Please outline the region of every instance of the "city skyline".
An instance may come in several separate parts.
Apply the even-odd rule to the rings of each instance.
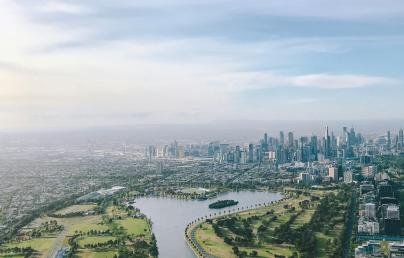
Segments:
[[[248,3],[223,1],[149,1],[145,3],[122,1],[116,4],[105,1],[21,1],[0,0],[0,21],[3,29],[0,37],[1,125],[0,130],[84,127],[134,124],[179,123],[207,123],[220,120],[313,120],[404,119],[401,100],[404,96],[401,69],[404,63],[399,54],[403,50],[404,36],[400,29],[403,22],[404,6],[401,1],[344,1],[337,3],[330,1],[253,1]]]

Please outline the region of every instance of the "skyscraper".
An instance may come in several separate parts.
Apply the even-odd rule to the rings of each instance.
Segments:
[[[387,131],[387,150],[390,150],[391,146],[391,135],[390,131]]]
[[[264,137],[262,145],[262,150],[264,153],[268,151],[268,136],[266,132],[264,135]]]
[[[254,146],[253,144],[249,144],[248,158],[248,162],[251,163],[255,162],[254,161]]]
[[[288,143],[289,147],[293,147],[294,145],[294,139],[293,132],[289,132],[288,135]]]
[[[325,131],[325,143],[324,150],[325,154],[324,152],[325,157],[327,157],[327,158],[331,156],[331,139],[329,135],[329,131],[328,126],[326,126]]]
[[[317,140],[317,136],[313,135],[312,137],[311,135],[310,145],[310,149],[312,160],[317,160],[318,147],[317,147],[318,145]]]
[[[280,131],[280,145],[283,146],[284,146],[285,142],[284,136],[284,132],[282,131]]]

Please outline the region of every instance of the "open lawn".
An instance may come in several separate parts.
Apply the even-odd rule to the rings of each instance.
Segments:
[[[269,206],[241,212],[236,215],[240,220],[250,218],[254,216],[258,218],[252,222],[253,231],[257,234],[257,228],[264,224],[264,220],[267,220],[276,215],[277,219],[267,224],[267,230],[263,235],[262,240],[257,246],[252,248],[248,247],[239,247],[240,251],[245,251],[249,254],[254,250],[258,252],[258,257],[268,257],[272,258],[276,255],[281,255],[288,257],[292,255],[295,250],[294,246],[277,244],[272,243],[271,236],[275,228],[288,221],[292,214],[288,209],[283,206],[287,204],[290,207],[295,207],[296,211],[300,210],[298,203],[303,200],[308,199],[308,197],[300,196],[299,198],[288,200],[275,204]],[[196,231],[196,240],[207,252],[215,256],[222,257],[235,257],[231,245],[225,243],[223,239],[219,237],[215,234],[211,225],[207,223],[203,223]],[[303,212],[300,221],[296,222],[296,226],[301,225],[311,218],[312,212]],[[234,235],[229,232],[226,230],[227,234]],[[274,214],[267,214],[272,213],[273,210]]]
[[[143,234],[148,235],[149,233],[149,229],[147,221],[145,219],[135,218],[128,218],[121,220],[117,220],[116,223],[120,226],[121,226],[126,230],[127,234],[138,236],[138,235]]]
[[[116,206],[111,206],[107,208],[107,215],[110,217],[125,217],[127,216],[127,212],[123,209],[120,208]]]
[[[73,213],[84,212],[90,211],[96,208],[98,206],[94,204],[84,204],[82,205],[73,205],[57,211],[56,210],[55,214],[60,215],[65,215]]]
[[[229,217],[236,217],[236,225],[241,226],[240,222],[247,220],[253,233],[253,246],[250,247],[238,245],[240,251],[244,251],[248,254],[254,251],[258,252],[258,257],[268,257],[272,258],[276,255],[288,257],[293,255],[293,251],[299,253],[293,244],[288,243],[284,244],[277,244],[274,237],[275,229],[288,222],[293,214],[297,214],[296,220],[291,221],[290,228],[296,230],[309,222],[314,214],[320,201],[311,199],[310,195],[301,194],[290,199],[285,200],[279,203],[259,208],[253,210],[243,211]],[[224,237],[218,237],[214,232],[211,224],[204,222],[196,231],[196,241],[209,253],[215,256],[222,257],[234,257],[232,245],[224,243]],[[329,231],[325,230],[326,233],[316,232],[317,246],[317,257],[324,258],[330,256],[327,252],[327,244],[329,239],[333,239],[339,237],[344,222],[336,215],[333,219],[335,223],[330,222],[333,227]],[[238,236],[223,224],[220,227],[223,234],[231,239]],[[328,193],[337,193],[337,190],[326,191],[316,190],[309,192],[314,196],[322,198]],[[304,200],[309,200],[308,204],[304,209],[299,204]],[[258,232],[259,227],[264,227],[264,231]],[[214,219],[212,223],[218,223],[220,219]],[[341,212],[343,212],[345,206],[341,206]]]
[[[236,257],[232,251],[232,247],[224,243],[223,239],[219,238],[214,232],[211,225],[204,223],[196,230],[196,239],[199,244],[209,253],[215,256],[220,257]]]
[[[88,216],[76,218],[67,218],[63,220],[66,224],[67,223],[71,225],[68,231],[68,235],[73,235],[76,231],[80,233],[80,231],[85,233],[91,230],[103,231],[108,229],[107,225],[102,225],[102,218],[99,214],[95,216]]]
[[[50,238],[42,237],[44,238],[39,238],[21,242],[17,243],[11,243],[6,245],[5,247],[8,248],[18,247],[22,248],[26,247],[30,247],[40,252],[40,253],[44,253],[48,251],[52,246],[56,238]]]
[[[151,240],[151,234],[147,220],[138,218],[129,217],[124,208],[120,208],[116,206],[109,206],[105,214],[84,216],[65,217],[57,218],[45,216],[38,218],[22,230],[28,230],[33,228],[37,228],[44,222],[52,220],[56,220],[59,225],[63,225],[64,230],[53,235],[44,236],[36,239],[19,242],[12,242],[2,246],[4,248],[21,247],[19,248],[30,247],[39,252],[39,257],[55,256],[57,251],[63,246],[69,246],[69,240],[76,233],[81,232],[85,234],[92,230],[99,231],[108,231],[114,236],[82,236],[76,239],[79,247],[77,254],[78,257],[93,258],[112,258],[118,251],[107,247],[100,247],[96,249],[86,248],[85,246],[91,244],[103,243],[116,239],[125,235],[124,232],[134,236],[145,235],[147,239]],[[57,214],[67,214],[92,210],[97,207],[91,203],[86,205],[73,205],[58,211]],[[7,255],[3,254],[0,258],[10,257],[23,257],[20,255]],[[117,227],[124,229],[115,231]],[[145,251],[146,255],[149,251],[148,249]],[[105,222],[103,216],[106,217]]]
[[[108,251],[95,251],[86,249],[81,251],[77,254],[78,257],[83,258],[112,258],[117,252],[112,250]]]

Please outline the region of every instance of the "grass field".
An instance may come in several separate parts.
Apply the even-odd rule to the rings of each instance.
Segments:
[[[117,252],[113,250],[101,251],[95,251],[86,249],[81,251],[77,254],[78,257],[83,258],[112,258]]]
[[[128,218],[121,220],[117,220],[116,223],[120,226],[121,226],[126,229],[127,234],[138,236],[138,235],[143,234],[148,235],[149,233],[149,228],[147,223],[146,220],[137,218]]]
[[[73,205],[57,211],[56,210],[55,214],[60,215],[65,215],[73,213],[81,212],[85,212],[90,211],[97,207],[95,204],[84,204],[82,205]]]
[[[127,213],[125,210],[118,208],[120,207],[115,206],[111,206],[107,208],[107,215],[110,217],[124,217],[128,214]]]
[[[52,246],[56,238],[50,238],[42,237],[44,238],[39,238],[31,240],[25,241],[18,243],[11,243],[6,245],[5,247],[8,248],[18,247],[22,248],[27,247],[31,247],[36,250],[40,252],[42,254],[47,252]]]
[[[102,225],[102,218],[99,214],[95,216],[89,216],[74,218],[70,218],[64,219],[65,224],[66,223],[70,223],[71,225],[69,228],[68,235],[73,235],[76,231],[79,232],[81,231],[85,233],[91,230],[103,231],[108,229],[107,225]]]
[[[246,251],[249,253],[254,250],[258,252],[259,257],[268,257],[272,258],[276,255],[291,256],[295,250],[293,246],[275,244],[271,242],[271,235],[276,227],[288,221],[291,215],[284,206],[286,204],[290,207],[295,207],[297,212],[299,209],[297,208],[299,202],[308,198],[309,197],[300,196],[299,198],[288,200],[266,207],[248,211],[244,211],[237,214],[240,219],[246,219],[253,216],[257,216],[263,218],[267,218],[266,213],[273,210],[275,215],[279,218],[275,221],[271,222],[266,233],[263,241],[257,246],[254,248],[239,247],[240,251]],[[222,238],[219,238],[214,232],[211,225],[207,223],[203,223],[201,227],[196,230],[196,239],[203,248],[211,254],[220,257],[235,257],[231,246],[225,243]],[[305,221],[310,220],[311,211],[306,213],[302,213],[302,217],[300,220],[296,220],[296,226],[305,223]],[[259,226],[263,224],[262,220],[259,220],[253,223],[253,227],[255,234]]]
[[[224,239],[219,238],[214,232],[211,225],[204,223],[198,229],[196,234],[196,238],[197,242],[201,244],[206,251],[211,254],[218,257],[236,257],[233,252],[231,246],[227,245],[223,240]]]
[[[30,247],[38,251],[38,257],[47,257],[50,255],[54,256],[59,248],[69,246],[69,240],[77,233],[81,232],[85,236],[79,236],[76,240],[79,247],[76,253],[78,257],[91,258],[111,258],[118,253],[118,249],[112,249],[109,247],[103,247],[89,248],[84,246],[91,244],[103,243],[120,238],[124,238],[128,235],[138,236],[143,234],[149,240],[151,240],[151,234],[148,223],[146,219],[128,217],[128,213],[125,208],[111,205],[107,209],[105,213],[101,214],[85,216],[62,217],[57,218],[46,216],[39,217],[19,232],[28,231],[40,227],[42,223],[52,220],[56,220],[59,225],[63,225],[64,229],[60,232],[54,234],[50,234],[37,238],[20,242],[12,242],[2,246],[4,248],[21,247],[19,248]],[[64,215],[92,210],[97,207],[94,203],[85,205],[73,205],[60,210],[56,214]],[[85,235],[91,230],[100,231],[107,231],[114,236],[93,235],[89,236]],[[22,255],[7,255],[3,254],[0,258],[10,257],[22,257]],[[146,255],[150,250],[146,248],[139,251]]]
[[[108,242],[110,240],[114,240],[117,238],[110,236],[85,236],[87,237],[83,237],[78,240],[78,243],[81,248],[84,248],[85,245],[90,244],[95,244]]]
[[[295,221],[291,224],[291,228],[298,228],[309,222],[316,208],[317,202],[312,202],[310,207],[303,210],[298,203],[311,198],[309,196],[299,195],[300,196],[285,200],[279,203],[253,210],[240,212],[235,216],[240,220],[256,217],[251,223],[252,230],[257,239],[253,247],[239,247],[239,251],[245,251],[250,254],[253,251],[257,251],[259,257],[275,257],[275,255],[279,255],[287,257],[291,256],[293,252],[297,251],[293,245],[283,244],[276,244],[273,240],[272,236],[276,228],[288,221],[293,214],[299,214]],[[196,239],[206,251],[216,256],[223,257],[234,257],[232,246],[227,244],[213,232],[212,226],[207,223],[203,223],[201,228],[198,228],[196,232]],[[257,231],[260,226],[266,224],[266,231],[258,237]],[[232,237],[236,236],[231,231],[225,230],[225,235]],[[277,219],[268,223],[269,219],[276,216]],[[316,193],[317,196],[323,196],[322,192]]]

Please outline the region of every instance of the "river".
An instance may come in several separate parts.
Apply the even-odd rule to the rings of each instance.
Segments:
[[[223,210],[227,210],[242,207],[279,200],[283,196],[279,193],[243,191],[242,191],[240,192],[232,192],[221,194],[216,198],[203,201],[193,200],[185,200],[162,197],[144,197],[136,199],[135,207],[139,208],[141,212],[151,219],[153,223],[153,231],[156,237],[160,258],[194,258],[194,255],[187,245],[184,239],[184,229],[188,223],[198,218]],[[238,205],[220,209],[213,210],[208,208],[209,204],[218,200],[231,199],[239,201]]]

